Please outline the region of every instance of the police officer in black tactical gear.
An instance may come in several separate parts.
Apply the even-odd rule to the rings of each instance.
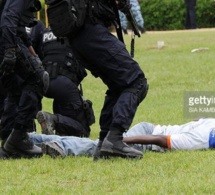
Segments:
[[[0,125],[0,137],[4,139],[8,137],[12,130],[14,126],[14,119],[17,113],[13,111],[16,110],[17,105],[18,104],[14,102],[14,98],[10,98],[12,97],[10,96],[7,98],[7,91],[2,85],[2,80],[0,80],[0,113],[1,123],[3,124],[3,128],[2,129]],[[35,19],[34,21],[36,25],[32,27],[26,27],[26,31],[27,33],[30,37],[32,41],[32,47],[33,45],[35,51],[38,55],[39,56],[41,52],[41,48],[40,42],[41,36],[45,27],[45,25],[40,21]],[[36,125],[33,119],[29,124],[28,127],[28,132],[35,132],[36,130]],[[20,87],[19,92],[16,88],[17,93],[16,94],[17,97],[21,95],[21,89]],[[38,104],[38,110],[41,110],[42,106],[41,104]],[[19,79],[20,85],[24,82],[21,78]],[[3,59],[3,53],[1,56]],[[4,108],[5,106],[5,110],[3,113]]]
[[[1,119],[0,126],[0,138],[4,140],[9,136],[11,132],[14,127],[14,122],[15,124],[14,117],[15,119],[17,113],[15,111],[17,107],[17,101],[13,100],[18,99],[21,94],[21,88],[17,89],[16,88],[17,94],[13,93],[13,96],[11,96],[7,97],[7,91],[2,85],[2,80],[0,80],[0,121]],[[40,41],[44,28],[45,30],[45,25],[40,21],[35,19],[34,21],[36,25],[32,27],[26,27],[26,31],[27,33],[30,37],[32,41],[32,47],[33,45],[35,51],[38,55],[41,54],[41,45],[38,44],[42,43]],[[36,132],[36,125],[33,118],[29,123],[27,127],[27,132]],[[3,158],[14,157],[14,156],[7,153],[6,153],[0,149],[0,159]],[[24,82],[20,77],[19,79],[19,87]],[[41,110],[42,106],[40,101],[37,110]],[[1,60],[2,61],[4,52],[0,54]],[[3,127],[2,129],[1,125],[2,123]]]
[[[42,39],[42,55],[43,53],[42,62],[45,69],[49,74],[50,80],[49,88],[46,94],[45,92],[45,97],[53,99],[53,115],[47,112],[41,111],[38,112],[37,117],[38,122],[41,123],[42,133],[47,134],[53,134],[55,129],[55,134],[62,135],[84,137],[89,137],[91,131],[90,126],[95,121],[89,121],[90,117],[94,117],[94,112],[87,113],[87,109],[91,109],[84,107],[88,104],[87,106],[92,106],[89,101],[84,101],[81,93],[78,86],[86,75],[87,75],[86,71],[78,61],[74,58],[72,50],[66,38],[62,39],[58,39],[52,32],[51,28],[45,28]]]
[[[95,160],[105,156],[118,156],[128,158],[142,158],[142,153],[126,145],[122,140],[122,134],[128,129],[132,122],[138,106],[147,95],[148,86],[146,78],[138,63],[131,57],[124,44],[119,39],[109,32],[108,28],[113,22],[114,24],[115,17],[113,0],[93,0],[88,2],[88,7],[86,19],[84,26],[75,37],[72,33],[69,37],[69,40],[74,52],[80,59],[87,63],[83,63],[88,70],[90,70],[95,77],[100,77],[104,83],[109,88],[107,89],[103,107],[101,111],[100,122],[100,127],[101,129],[99,137],[99,142],[94,157]],[[123,11],[130,7],[129,1],[119,0],[118,5],[119,9]]]
[[[0,72],[2,76],[2,84],[7,88],[10,101],[17,105],[15,112],[16,112],[14,120],[14,127],[9,136],[5,135],[1,135],[3,140],[2,147],[6,152],[22,157],[28,157],[42,156],[41,148],[35,146],[28,136],[27,132],[28,126],[35,117],[38,110],[37,109],[38,102],[40,102],[44,92],[48,89],[49,81],[48,73],[44,69],[40,60],[34,51],[25,29],[26,25],[30,27],[36,24],[34,20],[34,13],[41,9],[41,5],[39,0],[6,0],[1,16],[0,28],[0,39],[2,43],[0,50],[4,52],[3,60],[0,66]]]

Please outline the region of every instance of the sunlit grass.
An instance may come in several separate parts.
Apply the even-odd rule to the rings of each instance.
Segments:
[[[0,190],[1,194],[101,194],[135,194],[214,194],[214,187],[213,182],[215,178],[213,170],[214,151],[209,150],[207,151],[176,151],[159,154],[159,153],[146,152],[142,160],[127,160],[118,158],[114,158],[109,160],[101,160],[96,163],[91,158],[85,157],[68,157],[64,159],[52,159],[48,156],[44,156],[39,159],[25,160],[9,160],[1,161],[1,175]],[[203,30],[164,32],[148,32],[140,38],[136,38],[135,51],[135,58],[139,63],[147,78],[150,86],[147,97],[140,105],[133,121],[132,125],[142,121],[146,121],[163,124],[180,124],[192,120],[184,118],[183,111],[183,97],[184,91],[214,91],[215,75],[214,62],[215,50],[214,37],[215,29]],[[102,107],[106,88],[100,80],[95,78],[89,73],[87,77],[83,82],[84,95],[86,99],[92,99],[96,117],[96,123],[92,127],[91,139],[97,139],[99,132],[99,119],[100,111]],[[43,100],[43,109],[52,113],[52,101],[45,98]],[[208,51],[196,53],[191,53],[191,49],[207,47]],[[159,50],[156,46],[158,40],[163,40],[165,44],[164,48]],[[130,35],[124,37],[129,50],[130,47]]]

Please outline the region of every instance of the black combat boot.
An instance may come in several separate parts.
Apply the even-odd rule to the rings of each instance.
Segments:
[[[38,122],[41,126],[42,130],[42,134],[51,135],[53,135],[54,134],[55,122],[57,122],[57,117],[53,114],[47,112],[41,111],[39,111],[36,116]]]
[[[9,153],[14,153],[18,154],[22,157],[27,158],[37,157],[41,157],[43,153],[42,152],[41,148],[33,144],[33,143],[30,139],[28,134],[26,132],[18,130],[14,130],[14,128],[11,133],[5,142],[3,146],[4,150]]]
[[[107,135],[102,144],[101,149],[100,151],[102,155],[107,156],[111,156],[127,158],[137,158],[141,159],[142,157],[142,152],[140,152],[140,151],[130,147],[125,143],[122,140],[122,132],[118,130],[114,129],[115,130],[110,130]]]
[[[1,143],[0,154],[0,159],[2,160],[6,159],[15,158],[13,159],[21,158],[20,155],[19,155],[15,153],[10,153],[6,151],[5,152],[4,145],[6,141],[6,138],[4,141],[3,139]]]
[[[106,155],[102,154],[100,150],[101,150],[101,148],[103,141],[99,141],[95,150],[94,154],[93,155],[93,159],[95,162],[99,160],[100,159],[107,159],[110,158]]]
[[[13,159],[20,159],[21,157],[19,154],[15,153],[10,153],[6,151],[1,147],[0,150],[0,160]]]
[[[3,150],[2,149],[1,147],[0,150],[0,158],[1,160],[8,159],[9,159],[9,155]]]
[[[102,141],[99,141],[96,147],[95,151],[93,155],[93,160],[96,161],[100,159],[101,154],[100,150],[102,145]]]

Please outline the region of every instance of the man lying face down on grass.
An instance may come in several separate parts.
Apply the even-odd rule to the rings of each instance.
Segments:
[[[133,144],[133,147],[143,152],[147,149],[159,152],[162,152],[166,150],[191,150],[206,149],[215,148],[215,118],[201,118],[201,119],[180,125],[155,125],[151,123],[146,122],[142,122],[134,126],[126,132],[123,136],[124,136],[123,141],[129,144]],[[38,134],[30,133],[29,135],[32,140],[36,145],[41,146],[44,154],[47,154],[54,158],[58,156],[64,157],[69,156],[78,156],[83,155],[88,156],[92,156],[99,140],[92,140],[88,138],[81,138],[72,136],[62,137],[55,135],[50,135]]]

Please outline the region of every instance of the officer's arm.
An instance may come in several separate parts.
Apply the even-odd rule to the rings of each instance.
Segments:
[[[125,137],[124,136],[123,141],[127,143],[128,144],[143,144],[145,145],[150,144],[154,144],[164,148],[168,148],[167,141],[167,136],[163,135],[143,135],[141,136]]]
[[[17,37],[21,38],[26,47],[28,47],[32,45],[32,43],[30,35],[28,35],[25,27],[18,27],[17,30]]]
[[[28,1],[29,0],[7,0],[2,14],[1,21],[2,35],[4,43],[5,48],[15,48],[16,46],[16,40],[17,28],[22,11],[23,12],[25,5]]]

